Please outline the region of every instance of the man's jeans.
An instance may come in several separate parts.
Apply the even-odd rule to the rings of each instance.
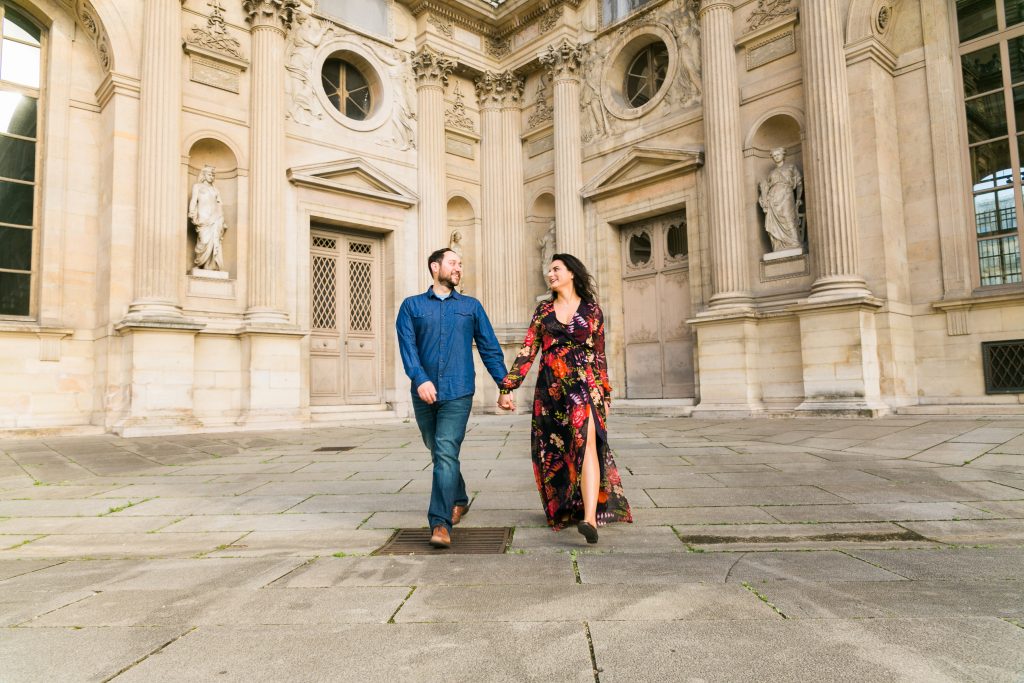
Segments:
[[[415,415],[424,443],[431,452],[433,467],[433,474],[431,496],[428,512],[428,522],[431,528],[442,525],[451,531],[451,514],[453,505],[467,505],[469,501],[464,480],[460,471],[459,455],[472,405],[472,395],[428,405],[413,392],[412,400]]]

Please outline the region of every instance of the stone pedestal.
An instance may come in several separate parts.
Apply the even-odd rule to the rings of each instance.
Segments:
[[[302,333],[272,329],[249,328],[241,337],[242,372],[241,393],[241,415],[238,421],[239,426],[252,429],[273,428],[297,428],[308,422],[308,406],[303,404],[301,375],[302,371]]]
[[[136,436],[173,433],[197,428],[200,424],[193,415],[194,395],[195,335],[204,325],[184,321],[179,324],[134,322],[119,324],[116,328],[122,338],[121,355],[128,387],[127,400],[123,415],[111,426],[114,432],[123,436]]]
[[[792,308],[799,318],[803,369],[804,400],[796,410],[820,414],[863,416],[877,416],[887,414],[890,410],[880,397],[880,374],[875,313],[882,305],[880,300],[867,297],[839,305],[835,303],[809,303]]]
[[[698,370],[701,402],[692,410],[696,417],[735,417],[760,413],[764,410],[760,381],[757,318],[755,314],[747,312],[713,316],[709,315],[686,321],[697,330]]]

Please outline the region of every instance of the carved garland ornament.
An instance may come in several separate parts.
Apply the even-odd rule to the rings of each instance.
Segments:
[[[223,16],[224,7],[220,5],[219,0],[213,0],[206,4],[211,7],[211,12],[208,18],[206,27],[192,26],[190,35],[185,38],[186,43],[192,46],[200,47],[238,59],[244,59],[242,54],[240,41],[228,34],[226,23]]]
[[[455,101],[451,109],[446,110],[445,115],[445,122],[447,126],[454,128],[459,128],[471,132],[475,132],[475,127],[473,121],[467,114],[464,101],[464,97],[457,82],[453,91]]]
[[[101,65],[105,72],[110,72],[112,68],[112,59],[109,46],[109,39],[104,29],[96,18],[97,12],[87,0],[79,0],[75,13],[81,25],[96,47]]]
[[[792,6],[792,0],[758,0],[757,7],[748,18],[748,30],[755,30],[777,19],[796,13],[796,8]]]

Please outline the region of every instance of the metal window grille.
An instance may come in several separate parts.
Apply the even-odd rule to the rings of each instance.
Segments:
[[[312,246],[327,249],[336,249],[336,239],[314,236],[312,239]]]
[[[372,327],[372,310],[371,305],[372,297],[371,264],[363,261],[349,261],[350,300],[350,329],[354,331],[369,332]]]
[[[313,291],[312,302],[312,324],[314,329],[331,330],[336,329],[336,263],[335,258],[314,256],[312,266],[313,278],[312,287]]]
[[[372,245],[363,243],[350,242],[349,246],[349,250],[351,253],[364,254],[371,255],[371,249]]]
[[[1024,340],[1012,340],[996,342],[982,342],[982,353],[985,384],[987,394],[1009,393],[1024,393]]]

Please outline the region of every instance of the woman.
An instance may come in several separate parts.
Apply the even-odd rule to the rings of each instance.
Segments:
[[[604,344],[603,314],[595,299],[593,281],[582,262],[571,254],[553,254],[547,277],[553,297],[538,304],[523,345],[510,371],[501,384],[499,405],[507,410],[515,408],[510,393],[522,384],[538,350],[544,349],[534,398],[531,446],[535,474],[548,524],[558,530],[573,522],[589,544],[598,542],[598,525],[619,521],[632,522],[630,507],[623,494],[620,477],[607,441],[606,420],[611,391],[608,381]]]

